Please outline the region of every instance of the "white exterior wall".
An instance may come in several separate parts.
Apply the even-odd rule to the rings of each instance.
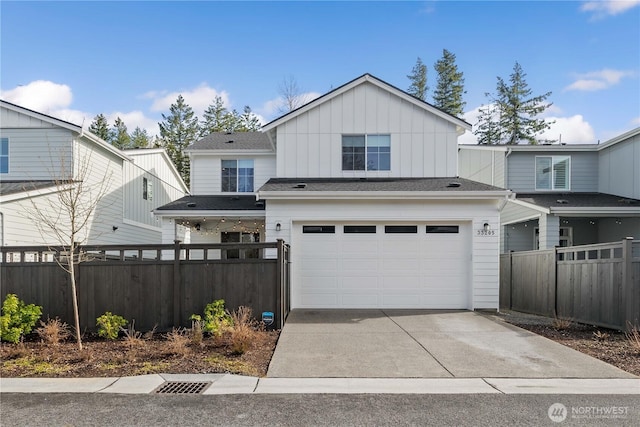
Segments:
[[[399,177],[457,177],[457,140],[456,125],[432,114],[370,83],[364,83],[285,122],[277,127],[277,177]],[[391,171],[342,171],[342,134],[391,134]]]
[[[487,184],[503,188],[505,187],[505,150],[495,150],[467,148],[461,146],[458,155],[460,177]]]
[[[221,193],[221,160],[235,160],[250,159],[254,160],[254,190],[256,191],[271,178],[275,177],[276,171],[276,163],[275,154],[253,154],[249,153],[233,154],[229,153],[209,154],[203,154],[193,153],[191,160],[191,191],[193,195],[212,195]]]
[[[6,137],[9,141],[9,173],[0,175],[1,180],[50,180],[62,177],[63,172],[70,176],[73,170],[72,165],[72,146],[71,142],[73,138],[71,131],[65,129],[47,127],[37,128],[32,125],[43,122],[34,119],[31,127],[22,129],[8,127],[17,124],[12,121],[8,123],[2,122],[2,129],[0,129],[0,137]],[[1,109],[3,113],[13,113],[5,109]],[[13,114],[9,117],[14,118]]]
[[[381,222],[389,224],[424,222],[468,223],[471,228],[471,254],[469,274],[470,285],[473,289],[468,309],[497,309],[499,294],[499,269],[500,225],[497,201],[369,201],[293,201],[267,200],[266,241],[274,241],[281,239],[292,244],[292,262],[295,270],[296,260],[296,242],[292,242],[292,222],[306,221],[325,222],[329,224],[336,222],[366,223]],[[489,223],[496,235],[490,236],[479,236],[476,231],[482,229],[485,222]],[[281,225],[281,232],[274,231],[278,221]],[[294,272],[292,280],[296,279]]]
[[[598,191],[619,196],[640,199],[640,134],[627,140],[602,149],[599,153],[599,172]]]

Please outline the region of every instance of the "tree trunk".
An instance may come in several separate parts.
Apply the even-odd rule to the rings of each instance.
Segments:
[[[69,270],[72,292],[72,300],[75,326],[77,342],[79,350],[83,350],[81,335],[79,316],[78,301],[77,295],[76,276],[76,264],[75,259],[76,255],[76,251],[72,249],[70,256]]]

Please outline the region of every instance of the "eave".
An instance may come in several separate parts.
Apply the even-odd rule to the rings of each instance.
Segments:
[[[378,191],[343,191],[339,192],[325,191],[302,192],[290,191],[264,191],[258,192],[258,199],[271,200],[492,200],[504,198],[514,194],[507,190],[501,191],[470,191],[466,192],[460,191],[453,192],[439,191],[394,191],[390,192]]]

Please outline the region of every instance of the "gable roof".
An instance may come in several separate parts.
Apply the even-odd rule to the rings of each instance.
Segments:
[[[210,134],[189,146],[185,151],[224,150],[272,150],[272,146],[266,134],[262,132],[216,132]]]
[[[18,113],[23,114],[68,130],[75,133],[80,137],[84,137],[106,150],[125,160],[130,160],[128,156],[123,151],[118,149],[90,132],[84,130],[83,127],[27,108],[0,99],[0,106],[7,109]]]
[[[368,73],[366,73],[361,76],[325,94],[290,112],[268,123],[262,127],[263,131],[267,132],[283,123],[296,117],[358,86],[365,83],[370,83],[399,97],[431,113],[448,121],[465,130],[472,130],[472,125],[457,117],[445,112],[430,104],[417,98],[398,88]]]

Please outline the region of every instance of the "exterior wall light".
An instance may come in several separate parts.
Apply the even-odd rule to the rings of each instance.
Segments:
[[[487,222],[485,222],[483,226],[484,231],[490,231],[491,229],[490,224]]]
[[[275,229],[275,230],[279,232],[280,230],[281,232],[281,223],[277,223]]]

